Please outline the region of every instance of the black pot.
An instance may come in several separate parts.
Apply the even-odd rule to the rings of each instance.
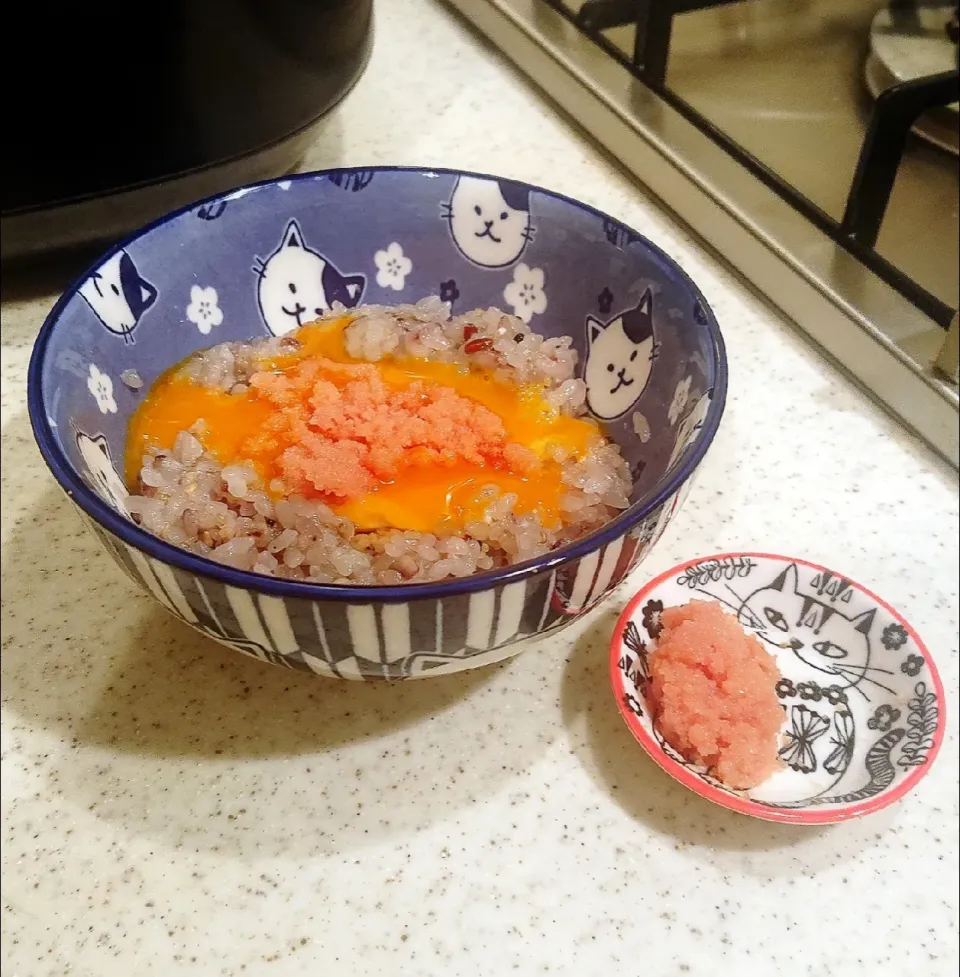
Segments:
[[[95,4],[62,4],[52,14],[46,5],[25,3],[17,17],[17,35],[40,46],[30,77],[6,60],[4,124],[9,138],[3,157],[2,204],[2,251],[4,260],[119,236],[175,207],[246,182],[278,176],[294,167],[322,130],[322,118],[353,85],[365,67],[372,37],[372,0],[175,0],[147,6],[103,0]]]

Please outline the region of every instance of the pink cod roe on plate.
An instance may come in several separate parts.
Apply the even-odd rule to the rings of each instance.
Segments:
[[[724,612],[719,603],[708,601],[692,601],[686,605],[663,609],[656,651],[650,656],[651,694],[657,725],[667,742],[690,761],[707,766],[718,780],[733,789],[748,789],[756,786],[779,768],[777,752],[784,712],[774,689],[781,676],[775,661],[756,636],[746,633],[734,617]]]

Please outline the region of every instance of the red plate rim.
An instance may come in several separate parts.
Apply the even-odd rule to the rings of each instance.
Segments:
[[[650,757],[660,768],[694,793],[729,810],[768,821],[813,825],[837,823],[874,813],[900,800],[924,777],[936,760],[944,738],[946,726],[946,706],[942,682],[934,661],[919,635],[900,613],[870,590],[849,577],[811,561],[779,554],[750,551],[734,551],[694,558],[669,569],[647,583],[626,605],[615,626],[610,647],[610,675],[612,688],[619,712],[631,732]],[[907,632],[922,653],[929,670],[940,708],[938,725],[927,760],[922,766],[916,767],[898,784],[865,801],[831,809],[785,809],[772,808],[746,798],[729,794],[707,783],[667,755],[624,702],[618,664],[622,645],[623,631],[639,606],[650,593],[667,579],[703,561],[747,557],[793,563],[841,577],[890,614]]]

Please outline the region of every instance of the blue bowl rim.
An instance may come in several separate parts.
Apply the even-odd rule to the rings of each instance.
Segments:
[[[669,266],[687,286],[704,309],[715,358],[715,380],[711,401],[700,435],[684,461],[668,479],[661,478],[651,491],[604,526],[568,545],[519,564],[444,581],[394,585],[345,585],[290,581],[234,569],[165,542],[118,513],[90,488],[59,446],[48,423],[42,400],[42,381],[47,345],[61,314],[84,280],[108,257],[148,233],[212,201],[285,182],[307,182],[335,174],[358,173],[406,173],[429,177],[441,175],[502,179],[491,174],[441,167],[399,166],[354,166],[312,171],[259,181],[207,196],[168,213],[147,224],[107,249],[70,283],[43,322],[34,345],[28,369],[28,413],[35,438],[45,462],[70,499],[100,525],[127,544],[157,559],[197,576],[211,578],[228,585],[273,596],[363,604],[408,602],[467,594],[513,583],[557,568],[594,551],[624,535],[674,494],[690,478],[712,443],[724,411],[728,378],[725,344],[713,310],[695,283],[671,256],[645,236],[593,206],[534,184],[524,184],[531,189],[594,215],[626,231]]]

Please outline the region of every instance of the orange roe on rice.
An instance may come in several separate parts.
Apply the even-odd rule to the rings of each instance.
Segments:
[[[395,478],[404,466],[423,467],[434,464],[450,466],[458,462],[503,466],[508,446],[503,421],[490,410],[447,387],[415,382],[403,389],[390,389],[373,365],[346,366],[320,358],[302,361],[284,373],[262,372],[251,377],[251,389],[277,409],[262,431],[250,438],[244,446],[249,457],[276,457],[277,473],[291,492],[312,496],[319,494],[348,499],[364,495],[378,482]],[[509,453],[513,459],[521,447],[517,445]]]

